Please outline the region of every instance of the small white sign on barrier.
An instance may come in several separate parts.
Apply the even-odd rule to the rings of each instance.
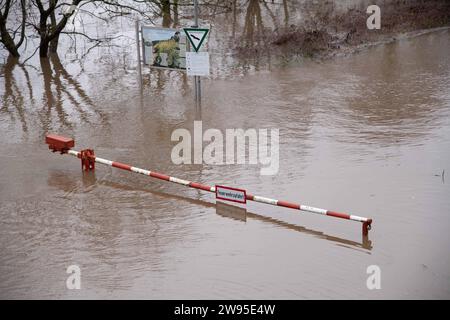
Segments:
[[[209,52],[186,52],[186,68],[188,76],[208,76],[210,72],[209,56]]]
[[[216,193],[216,198],[218,199],[230,201],[240,203],[246,203],[246,191],[242,189],[239,189],[228,187],[216,185],[215,187]]]

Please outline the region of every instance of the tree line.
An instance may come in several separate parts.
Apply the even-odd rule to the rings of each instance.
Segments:
[[[91,40],[101,40],[92,38],[84,32],[64,31],[73,14],[87,14],[92,17],[104,20],[135,13],[147,21],[152,21],[156,18],[162,18],[162,24],[167,27],[179,21],[179,6],[192,6],[193,0],[74,0],[0,0],[0,31],[1,37],[0,42],[12,57],[19,58],[23,47],[27,42],[27,37],[32,34],[39,38],[39,57],[46,57],[50,54],[57,52],[59,40],[62,34],[74,34],[84,36]],[[96,16],[92,9],[101,9],[102,16]],[[212,1],[203,0],[202,5],[210,6]]]

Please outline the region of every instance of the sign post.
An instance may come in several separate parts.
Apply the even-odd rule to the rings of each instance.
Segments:
[[[194,84],[196,107],[196,114],[201,114],[201,83],[200,76],[205,76],[209,75],[209,56],[208,52],[198,52],[206,39],[210,29],[198,28],[198,21],[199,9],[198,0],[194,0],[194,25],[189,28],[184,28],[184,35],[179,29],[161,28],[145,25],[141,25],[139,21],[136,21],[136,36],[137,58],[138,62],[137,71],[139,79],[139,86],[141,90],[143,86],[142,79],[142,65],[148,65],[152,68],[168,69],[172,70],[187,71],[187,75],[194,76]],[[193,50],[192,52],[187,52],[187,44],[188,40]]]
[[[196,111],[200,113],[201,107],[201,84],[200,77],[198,76],[194,76],[194,82],[196,107]],[[198,28],[198,0],[194,0],[194,28]]]
[[[139,88],[142,92],[142,69],[141,65],[140,44],[140,24],[139,20],[136,20],[135,25],[136,35],[137,55],[137,60],[138,66],[137,65],[138,72]]]

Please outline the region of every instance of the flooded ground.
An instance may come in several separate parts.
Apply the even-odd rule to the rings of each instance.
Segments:
[[[35,67],[22,67],[11,63],[4,65],[0,81],[0,177],[0,298],[63,298],[212,299],[385,298],[450,298],[450,187],[448,181],[450,155],[450,30],[441,30],[321,63],[307,62],[294,66],[264,65],[238,63],[226,73],[224,65],[212,66],[213,77],[203,80],[203,103],[201,114],[194,112],[192,80],[177,72],[146,71],[143,95],[138,90],[135,71],[116,62],[129,57],[125,54],[111,57],[103,48],[92,56],[97,68],[87,67],[63,53],[60,59],[35,61]],[[251,193],[374,218],[369,240],[361,238],[361,224],[249,202],[246,221],[218,213],[213,195],[98,165],[95,174],[82,174],[78,159],[49,152],[43,138],[50,132],[75,137],[77,150],[91,146],[99,156],[207,184],[221,184],[246,188]],[[174,165],[170,157],[172,148],[171,133],[178,128],[192,128],[194,120],[200,118],[204,128],[278,128],[280,132],[280,170],[276,176],[260,176],[258,165]],[[81,266],[82,290],[66,290],[66,268],[71,265]],[[366,270],[372,264],[381,268],[381,290],[368,290]]]

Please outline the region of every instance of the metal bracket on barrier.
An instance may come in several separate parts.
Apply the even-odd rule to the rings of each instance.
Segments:
[[[79,154],[79,159],[80,157],[81,161],[82,170],[87,171],[94,171],[95,169],[95,154],[93,149],[84,149],[86,150],[81,150]]]

